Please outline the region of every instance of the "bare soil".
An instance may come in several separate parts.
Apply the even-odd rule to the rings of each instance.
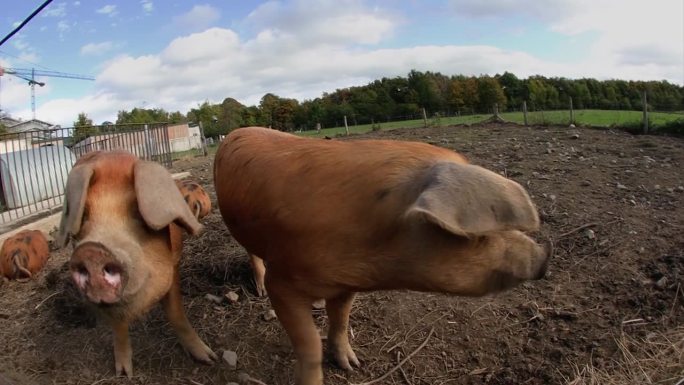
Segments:
[[[358,137],[424,141],[462,152],[473,162],[510,177],[527,187],[540,211],[543,223],[539,238],[551,237],[557,246],[547,279],[528,283],[501,295],[479,298],[462,298],[414,292],[379,292],[359,295],[352,311],[353,346],[363,365],[349,374],[327,361],[324,367],[326,384],[360,383],[381,376],[421,345],[434,329],[426,345],[381,384],[564,384],[572,380],[578,367],[590,364],[597,369],[611,369],[619,355],[616,339],[625,334],[642,338],[684,325],[684,201],[684,140],[670,137],[634,136],[620,131],[492,125],[398,130],[368,134]],[[263,317],[270,308],[268,299],[256,297],[246,254],[228,233],[216,208],[205,220],[206,230],[200,237],[187,239],[182,264],[182,282],[185,306],[192,324],[219,356],[226,350],[237,351],[237,369],[232,371],[224,361],[210,367],[196,363],[183,351],[158,307],[131,326],[135,375],[131,380],[114,377],[111,330],[82,305],[65,274],[68,250],[55,250],[45,270],[29,283],[0,282],[0,383],[32,384],[228,384],[243,372],[270,385],[293,383],[293,351],[278,320],[265,321]],[[174,171],[188,171],[214,195],[211,177],[212,158],[186,158],[174,163]],[[205,298],[206,293],[221,296],[232,290],[240,295],[238,302],[217,304]],[[311,310],[324,335],[327,319],[324,310]],[[663,376],[662,383],[673,383],[677,380]],[[684,368],[676,369],[681,378]]]

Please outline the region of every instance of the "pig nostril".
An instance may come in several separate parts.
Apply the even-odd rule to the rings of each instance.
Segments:
[[[118,266],[111,264],[106,264],[103,269],[104,272],[109,275],[114,275],[119,273],[120,272],[120,268]]]
[[[83,276],[88,276],[89,274],[87,268],[83,265],[77,265],[75,269],[78,273],[79,274]]]

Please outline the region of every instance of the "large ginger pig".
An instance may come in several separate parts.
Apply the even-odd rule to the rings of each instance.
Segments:
[[[297,359],[295,371],[298,385],[319,385],[323,382],[321,341],[310,312],[312,302],[320,298],[325,299],[330,324],[327,343],[338,364],[347,369],[359,363],[347,336],[350,309],[356,292],[379,290],[406,289],[469,296],[479,296],[508,289],[523,281],[544,277],[551,248],[539,245],[523,232],[539,230],[538,214],[527,193],[519,184],[481,167],[469,164],[464,157],[452,151],[422,143],[372,140],[332,141],[304,138],[264,128],[251,127],[234,130],[223,141],[217,151],[214,168],[215,186],[220,211],[232,235],[251,254],[263,258],[266,263],[265,285],[273,307],[292,343]]]

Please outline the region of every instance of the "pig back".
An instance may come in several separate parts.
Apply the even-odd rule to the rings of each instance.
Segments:
[[[325,250],[335,250],[339,253],[361,249],[372,250],[379,240],[391,237],[406,207],[418,196],[426,170],[437,162],[447,160],[466,164],[466,159],[454,152],[422,143],[372,140],[343,141],[302,138],[264,128],[244,128],[233,131],[220,145],[215,159],[214,177],[219,209],[232,234],[245,248],[267,260],[275,255],[285,257],[303,252],[325,254]]]

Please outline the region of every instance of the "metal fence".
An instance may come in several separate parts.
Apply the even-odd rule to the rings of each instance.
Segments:
[[[61,209],[67,177],[74,163],[82,156],[92,151],[121,149],[130,152],[142,159],[156,161],[168,167],[173,163],[169,139],[168,127],[166,123],[153,124],[111,125],[52,129],[0,134],[0,234],[38,215],[54,213]]]

